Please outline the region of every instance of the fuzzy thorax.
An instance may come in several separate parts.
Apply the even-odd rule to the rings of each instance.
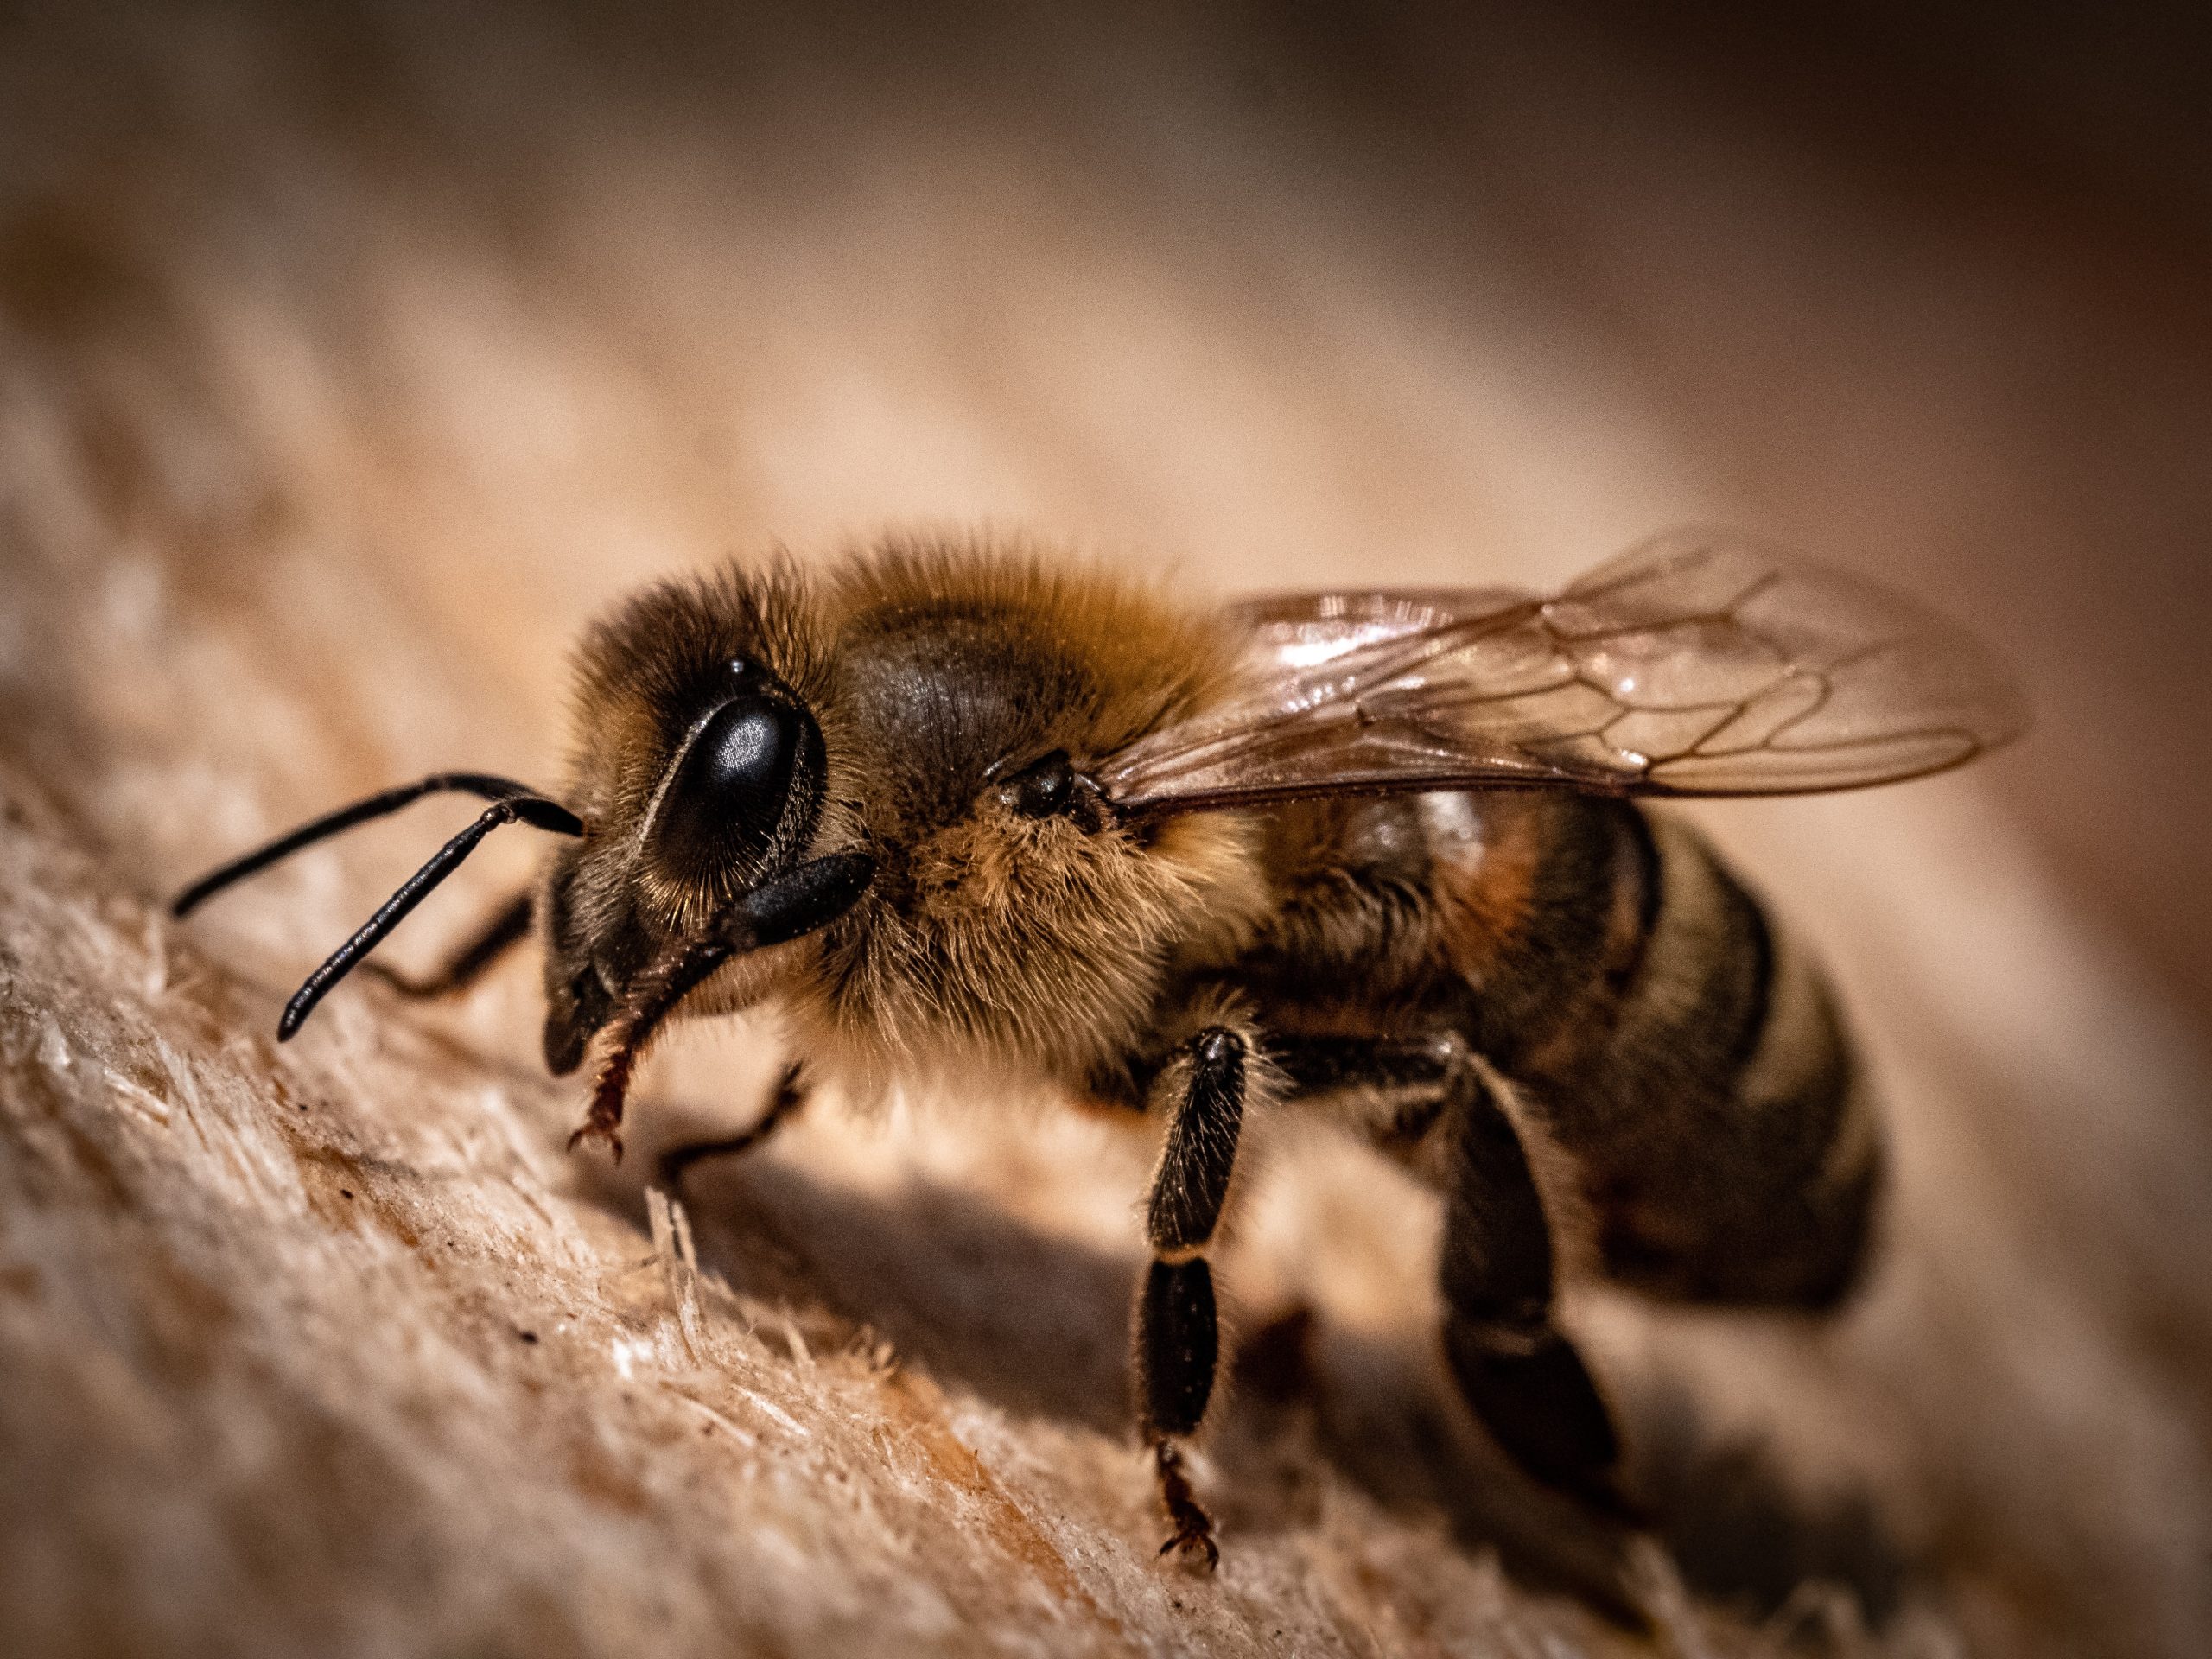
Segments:
[[[874,1076],[926,1073],[982,1062],[1077,1084],[1143,1041],[1156,1021],[1162,982],[1171,963],[1194,954],[1227,953],[1250,927],[1262,900],[1249,825],[1229,815],[1207,815],[1141,830],[1116,827],[1089,834],[1065,820],[1028,821],[993,805],[916,849],[905,888],[871,897],[855,926],[830,942],[817,971],[796,988],[795,1013],[817,1038]]]

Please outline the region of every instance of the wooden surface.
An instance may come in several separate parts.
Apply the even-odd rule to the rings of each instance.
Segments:
[[[1865,70],[1760,35],[1660,41],[1596,10],[1332,24],[1154,17],[1141,29],[983,8],[898,31],[861,12],[800,24],[387,3],[349,10],[44,9],[11,15],[0,72],[0,1624],[23,1654],[835,1652],[1768,1653],[1796,1628],[1813,1652],[2183,1655],[2212,1622],[2210,922],[2198,865],[2211,359],[2202,323],[2202,183],[2155,81],[2131,102],[1890,34],[1867,12]],[[2043,724],[2030,745],[1972,772],[1861,798],[1744,804],[1701,816],[1837,970],[1890,1102],[1899,1185],[1871,1293],[1833,1327],[1666,1313],[1590,1291],[1572,1314],[1617,1391],[1662,1535],[1623,1561],[1502,1469],[1444,1391],[1430,1338],[1432,1212],[1361,1154],[1274,1135],[1224,1261],[1239,1382],[1198,1471],[1224,1514],[1224,1571],[1210,1584],[1159,1568],[1149,1479],[1126,1428],[1122,1356],[1147,1146],[1037,1102],[977,1096],[855,1122],[829,1101],[750,1166],[703,1174],[685,1214],[560,1143],[582,1101],[537,1071],[530,968],[444,1011],[349,983],[291,1046],[270,1040],[282,998],[465,810],[425,805],[170,925],[160,899],[224,855],[338,801],[448,766],[558,777],[567,640],[591,611],[652,573],[781,541],[813,557],[889,521],[1015,525],[1201,587],[1560,580],[1654,528],[1730,523],[1910,587],[1976,622],[2024,666]],[[636,1150],[756,1110],[779,1058],[771,1027],[687,1033],[650,1073]],[[512,831],[394,943],[420,963],[527,870],[535,849]],[[1592,1610],[1625,1593],[1659,1624],[1646,1643]]]

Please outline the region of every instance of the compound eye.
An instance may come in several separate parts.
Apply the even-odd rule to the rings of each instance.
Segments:
[[[732,866],[756,864],[766,855],[785,817],[803,749],[812,735],[810,717],[781,699],[754,693],[734,696],[714,710],[697,730],[666,791],[654,833],[655,851],[684,874],[697,874]]]

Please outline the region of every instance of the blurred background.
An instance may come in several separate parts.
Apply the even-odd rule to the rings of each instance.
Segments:
[[[1665,1479],[1670,1413],[1782,1445],[1805,1481],[1866,1488],[1891,1560],[1980,1651],[2184,1653],[2212,1626],[2212,888],[2199,868],[2212,787],[2202,727],[2212,688],[2212,54],[2190,6],[1723,5],[1679,16],[1615,5],[806,8],[494,3],[95,4],[0,10],[0,757],[56,800],[124,891],[149,897],[282,824],[392,781],[451,766],[560,775],[569,640],[592,613],[652,575],[777,545],[819,558],[887,524],[993,525],[1222,594],[1265,585],[1555,583],[1661,527],[1721,523],[1902,586],[1972,623],[2021,671],[2039,721],[2030,741],[1964,773],[1885,794],[1701,810],[1758,887],[1834,961],[1891,1098],[1900,1183],[1885,1272],[1840,1335],[1813,1339],[1589,1300],[1582,1313]],[[257,982],[305,970],[427,850],[423,825],[368,831],[211,918],[208,949]],[[1330,1160],[1288,1153],[1285,1192],[1248,1230],[1253,1302],[1353,1304],[1357,1205],[1325,1209]],[[484,1047],[531,1053],[531,973],[511,972],[453,1027]],[[400,951],[420,962],[531,859],[495,846]],[[669,1091],[704,1103],[750,1061],[709,1051],[664,1068]],[[1745,1547],[1719,1522],[1676,1540],[1685,1565]],[[1133,1191],[1087,1199],[1066,1171],[1067,1206],[1122,1226]]]

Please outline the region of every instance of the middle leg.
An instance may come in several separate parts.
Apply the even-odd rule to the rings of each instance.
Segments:
[[[658,1163],[663,1187],[680,1196],[683,1177],[694,1165],[708,1158],[743,1154],[759,1146],[804,1107],[809,1096],[800,1063],[795,1062],[785,1067],[766,1108],[752,1125],[733,1135],[677,1147],[663,1154]]]

